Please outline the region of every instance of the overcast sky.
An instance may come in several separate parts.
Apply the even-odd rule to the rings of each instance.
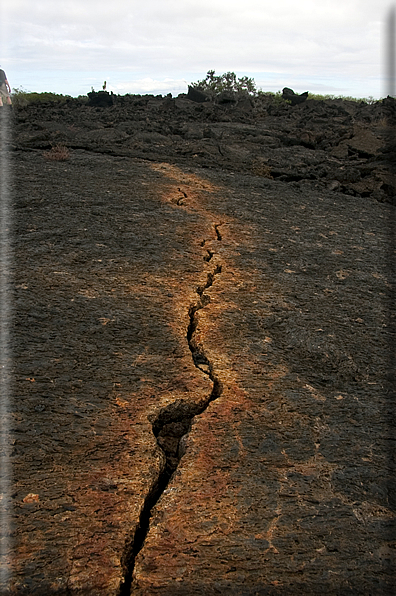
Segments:
[[[228,71],[254,78],[258,87],[266,91],[276,91],[288,86],[300,93],[304,91],[378,98],[386,95],[385,72],[385,22],[393,3],[384,0],[221,0],[1,0],[0,30],[1,48],[0,64],[7,74],[11,87],[35,91],[52,91],[76,96],[87,93],[93,87],[98,91],[107,80],[107,89],[119,94],[132,93],[177,94],[187,91],[187,84],[205,77],[207,70],[214,69],[218,75]]]

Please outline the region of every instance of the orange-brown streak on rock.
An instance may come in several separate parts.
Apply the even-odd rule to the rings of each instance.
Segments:
[[[146,542],[136,560],[134,589],[143,589],[162,585],[164,574],[170,579],[185,579],[191,554],[177,547],[178,557],[172,557],[175,545],[193,545],[196,540],[202,540],[202,528],[194,523],[196,506],[200,511],[199,516],[214,523],[213,532],[208,531],[208,541],[212,533],[231,534],[241,521],[236,499],[241,489],[234,485],[235,477],[247,456],[239,430],[242,418],[246,421],[253,403],[241,383],[223,347],[227,338],[220,335],[219,321],[226,311],[238,308],[231,296],[237,287],[249,287],[253,297],[257,289],[254,280],[258,272],[239,270],[233,263],[233,256],[238,254],[238,247],[252,248],[251,230],[242,228],[231,217],[224,222],[224,217],[205,207],[208,197],[223,190],[193,175],[185,174],[178,168],[164,164],[150,166],[173,181],[174,185],[167,187],[161,196],[161,200],[173,204],[174,208],[200,214],[206,222],[210,234],[198,236],[195,229],[188,230],[191,245],[196,247],[203,268],[192,277],[193,303],[198,304],[198,290],[205,287],[207,274],[221,267],[221,271],[203,291],[211,301],[197,310],[194,343],[202,348],[210,363],[211,371],[220,381],[223,387],[221,396],[201,414],[195,417],[191,431],[185,440],[187,451],[179,466],[184,485],[188,485],[190,494],[183,494],[183,505],[178,504],[178,495],[181,488],[177,474],[171,481],[153,511],[154,515]],[[270,393],[289,370],[278,362],[266,375],[263,390]],[[177,292],[174,309],[182,319],[191,303],[191,289],[184,294]],[[265,533],[271,551],[276,552],[272,539],[282,512],[279,502]],[[277,303],[287,307],[281,294],[268,282],[268,291]],[[214,501],[227,502],[227,507],[216,508],[216,519],[212,521]],[[236,446],[238,454],[233,461],[228,456],[229,449]],[[159,511],[166,511],[166,521],[162,522]],[[203,493],[202,478],[206,479]],[[182,192],[183,200],[177,201]],[[205,258],[210,253],[210,259]]]
[[[135,586],[139,594],[161,585],[164,579],[188,582],[188,570],[194,559],[194,547],[187,547],[197,541],[202,542],[202,527],[194,521],[199,518],[213,524],[213,529],[205,534],[210,544],[212,534],[228,535],[237,530],[242,517],[235,500],[240,490],[235,484],[234,472],[240,471],[247,456],[239,430],[242,418],[246,422],[253,404],[248,393],[244,389],[224,349],[226,337],[222,337],[219,328],[220,317],[229,309],[234,310],[239,306],[231,299],[232,291],[239,287],[250,287],[253,297],[256,290],[254,279],[257,272],[251,271],[247,273],[233,266],[232,255],[236,253],[240,244],[251,245],[249,236],[235,229],[236,225],[233,221],[229,227],[224,226],[221,244],[222,272],[205,292],[211,299],[208,306],[198,311],[195,341],[203,346],[215,374],[221,380],[223,387],[222,395],[199,416],[195,418],[192,429],[186,440],[187,451],[179,466],[181,476],[173,478],[154,512],[154,517],[147,543],[147,549],[143,548],[136,561]],[[263,381],[263,393],[276,395],[279,384],[289,371],[282,362],[272,364]],[[282,515],[282,506],[278,497],[277,505],[270,516],[266,530],[261,537],[268,541],[269,546],[266,552],[277,552],[272,539],[276,535],[278,522]],[[268,282],[268,292],[274,301],[287,308],[281,293]],[[230,441],[237,445],[238,455],[233,462],[229,457]],[[282,468],[271,472],[281,481],[284,475]],[[213,504],[221,500],[227,506],[215,508],[215,520]],[[282,460],[286,466],[291,466],[285,453]],[[177,557],[173,557],[173,548],[177,544]],[[212,221],[220,219],[215,214],[211,214]],[[209,211],[199,207],[208,217]],[[183,486],[188,486],[188,494],[183,490]],[[249,356],[239,355],[242,360]],[[179,545],[186,545],[187,551]],[[205,486],[203,493],[202,478]],[[217,246],[214,241],[211,246]]]
[[[109,409],[108,417],[110,434],[121,438],[117,456],[114,461],[105,467],[100,465],[83,474],[77,474],[70,484],[69,492],[78,511],[89,511],[91,516],[89,532],[86,527],[76,539],[74,550],[67,555],[70,561],[70,572],[68,587],[72,590],[86,590],[88,586],[99,593],[116,593],[124,575],[123,562],[121,558],[125,540],[125,528],[132,527],[137,524],[146,494],[163,464],[162,458],[151,432],[151,426],[147,419],[147,411],[142,400],[139,407],[126,393],[117,393],[114,397],[115,404],[123,404]],[[136,458],[141,459],[140,466],[151,471],[144,477],[130,477],[130,470],[137,466]]]
[[[220,226],[222,222],[219,216],[207,210],[202,206],[203,194],[217,192],[221,189],[194,175],[186,174],[174,166],[167,164],[153,164],[152,168],[174,181],[175,185],[168,188],[161,194],[161,199],[178,207],[200,214],[207,222],[207,233],[197,235],[197,230],[189,230],[191,246],[197,245],[197,255],[201,263],[201,273],[196,273],[186,293],[179,291],[175,298],[175,311],[179,313],[180,318],[186,320],[186,314],[193,303],[197,304],[199,299],[197,288],[205,286],[208,281],[207,274],[216,271],[223,271],[225,253],[232,254],[232,241],[228,238],[228,252],[219,242],[219,234],[216,234],[215,226]],[[194,469],[190,472],[195,479],[199,479],[203,474],[208,475],[212,489],[199,497],[200,501],[209,508],[213,499],[226,492],[228,484],[228,474],[223,470],[219,470],[217,465],[223,448],[223,433],[216,434],[211,426],[212,422],[203,415],[196,418],[207,438],[205,448],[200,450],[198,459],[194,463]],[[235,379],[231,382],[229,364],[223,363],[221,373],[226,372],[226,380],[229,387],[226,391],[227,399],[221,400],[222,415],[227,415],[228,410],[243,409],[248,407],[244,392],[240,390]],[[191,541],[191,535],[184,535],[184,524],[175,520],[175,526],[167,530],[165,538],[167,554],[166,568],[172,565],[172,545],[176,541]],[[194,333],[194,341],[205,347],[205,338],[211,329],[201,328]],[[215,311],[221,311],[227,306],[223,303],[216,302]],[[212,372],[223,382],[215,364]],[[212,253],[209,262],[205,258],[210,249]],[[184,200],[177,202],[182,191]],[[235,282],[235,271],[230,281]],[[203,308],[212,309],[212,303]],[[162,499],[168,499],[166,490]],[[199,320],[201,310],[195,315]],[[212,278],[212,283],[217,283],[217,279]],[[140,556],[144,558],[144,548]],[[177,322],[173,325],[179,330]],[[221,257],[216,253],[222,251]],[[228,515],[232,515],[230,508]],[[232,516],[237,515],[235,510]]]
[[[193,222],[187,223],[179,233],[184,245],[191,246],[191,266],[183,272],[183,278],[169,270],[169,274],[165,277],[144,273],[144,286],[124,279],[125,292],[144,296],[148,293],[157,296],[159,291],[166,292],[166,300],[170,305],[166,324],[178,341],[179,345],[177,356],[179,363],[180,374],[174,379],[158,379],[158,384],[154,385],[147,379],[145,391],[146,397],[135,395],[133,401],[140,400],[146,404],[150,393],[153,407],[142,413],[142,419],[139,423],[148,442],[153,444],[152,454],[159,464],[153,469],[149,462],[142,462],[141,469],[152,469],[152,473],[145,486],[140,488],[140,510],[130,517],[129,526],[135,536],[127,546],[124,557],[126,561],[141,539],[141,531],[135,534],[137,530],[136,519],[141,519],[140,525],[142,529],[148,521],[140,517],[141,512],[146,518],[149,513],[147,506],[155,496],[157,481],[163,486],[164,455],[150,429],[150,437],[147,436],[149,422],[154,424],[162,408],[178,402],[204,407],[211,395],[211,384],[208,376],[194,366],[186,337],[190,308],[199,301],[197,286],[205,284],[216,267],[216,257],[210,264],[202,258],[208,251],[200,246],[203,239],[215,239],[214,223],[205,210],[199,207],[204,192],[212,192],[217,189],[195,176],[184,176],[181,171],[173,167],[165,167],[165,174],[173,180],[177,177],[177,185],[173,188],[160,182],[157,187],[157,192],[163,201],[172,205],[177,209],[186,209],[189,213],[199,215]],[[85,494],[90,507],[94,506],[95,493]],[[117,396],[118,403],[128,402],[128,395]],[[138,357],[143,361],[150,358],[150,354],[144,353]],[[125,586],[121,589],[126,593],[129,580],[127,574]],[[164,174],[164,169],[155,166],[151,168]],[[97,525],[101,525],[102,514],[100,510]],[[132,443],[140,443],[140,438],[135,437]],[[99,564],[109,565],[104,561],[99,561]],[[79,582],[77,574],[75,582]],[[174,258],[179,258],[176,252]],[[133,565],[133,560],[127,564]],[[106,475],[106,471],[101,472]]]
[[[232,286],[242,283],[244,278],[244,273],[231,266],[230,258],[234,253],[241,242],[246,243],[247,236],[239,223],[231,217],[227,217],[227,222],[223,221],[224,216],[207,209],[204,205],[206,196],[224,191],[221,187],[214,185],[207,180],[199,177],[194,174],[184,172],[176,166],[165,163],[151,164],[151,168],[175,182],[175,186],[170,187],[161,197],[163,201],[175,203],[174,197],[182,192],[186,200],[182,205],[184,209],[200,213],[207,220],[211,233],[211,238],[204,238],[204,245],[201,252],[203,258],[209,247],[217,250],[222,249],[220,258],[214,249],[214,255],[203,271],[212,271],[215,266],[222,263],[224,267],[221,272],[221,278],[227,277],[227,283]],[[248,408],[245,394],[239,387],[236,379],[232,378],[231,382],[234,388],[233,399],[224,407],[233,407],[235,397],[238,396],[238,405],[244,409]],[[195,333],[195,341],[204,347],[206,335],[212,332],[215,323],[210,322],[203,326],[199,323]],[[236,306],[229,301],[224,300],[212,302],[208,305],[209,313],[219,316],[225,309]],[[221,362],[221,380],[230,383],[230,376],[233,377],[231,364],[227,362]],[[225,242],[219,245],[214,229],[223,225],[232,226],[232,233],[228,227],[225,236]],[[197,314],[199,322],[204,316],[200,310]],[[220,362],[214,362],[216,375]],[[227,290],[226,283],[222,293],[226,296]],[[196,242],[196,235],[191,238],[191,243]],[[182,314],[179,303],[175,308]],[[221,349],[217,357],[221,359]],[[225,400],[221,400],[221,404],[225,404]],[[215,285],[219,283],[216,278]]]

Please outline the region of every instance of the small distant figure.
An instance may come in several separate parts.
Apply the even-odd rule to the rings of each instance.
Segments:
[[[106,89],[106,81],[104,81],[103,87],[102,87],[105,92]]]
[[[11,88],[8,81],[5,73],[4,70],[0,69],[0,107],[4,106],[3,105],[3,99],[5,99],[8,105],[12,105],[11,98],[10,93],[11,95]]]

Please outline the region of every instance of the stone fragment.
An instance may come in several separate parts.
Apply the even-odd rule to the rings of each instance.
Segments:
[[[288,88],[285,87],[282,92],[282,95],[283,99],[290,101],[293,106],[296,105],[300,104],[306,101],[308,97],[308,92],[305,92],[299,95],[295,93],[292,89]]]
[[[208,95],[198,89],[197,89],[190,86],[188,88],[187,100],[188,99],[194,102],[201,103],[208,101],[209,99]]]
[[[30,503],[39,502],[39,495],[34,493],[30,493],[26,495],[23,500],[24,503]]]

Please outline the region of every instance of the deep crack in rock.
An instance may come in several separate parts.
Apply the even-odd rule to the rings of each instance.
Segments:
[[[210,262],[210,261],[213,257],[214,256],[214,252],[209,250],[207,250],[208,255],[206,255],[203,257],[204,261],[209,262]]]
[[[214,227],[216,234],[218,242],[222,240],[221,232],[220,234],[219,227],[223,224],[221,223],[217,224],[215,224]]]
[[[198,311],[206,307],[210,302],[210,297],[205,294],[205,290],[212,286],[216,275],[221,274],[222,266],[217,264],[213,271],[207,274],[206,285],[197,287],[196,292],[199,298],[195,304],[191,306],[188,313],[189,319],[186,336],[194,364],[198,369],[209,377],[213,384],[210,394],[199,403],[193,404],[179,400],[161,409],[152,424],[152,430],[158,444],[165,456],[165,465],[157,480],[146,497],[140,516],[138,525],[132,540],[126,549],[122,562],[126,572],[124,581],[119,590],[119,596],[130,596],[136,558],[143,547],[149,528],[152,510],[165,490],[181,459],[185,452],[185,447],[183,439],[191,429],[192,421],[194,417],[204,412],[211,402],[217,399],[222,394],[222,383],[214,373],[212,364],[206,356],[203,346],[197,343],[194,337],[198,324],[197,315]],[[207,249],[208,255],[203,257],[204,261],[209,262],[215,253]],[[222,240],[218,227],[223,224],[215,224],[214,228],[218,240]],[[200,246],[205,245],[205,239]]]

